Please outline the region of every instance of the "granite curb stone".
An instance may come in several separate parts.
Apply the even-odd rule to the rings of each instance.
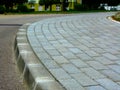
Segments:
[[[41,63],[39,59],[38,61],[38,58],[34,53],[31,47],[27,38],[27,29],[30,24],[26,24],[22,26],[18,31],[15,41],[15,48],[14,48],[15,50],[16,58],[18,66],[22,74],[21,74],[24,78],[28,85],[30,90],[64,90],[64,88],[57,82],[56,81],[53,77],[46,69]]]

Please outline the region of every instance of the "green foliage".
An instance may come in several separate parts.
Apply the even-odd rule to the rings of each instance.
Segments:
[[[39,3],[41,5],[45,5],[46,1],[47,0],[40,0]]]
[[[97,10],[100,5],[100,1],[102,0],[83,0],[82,3],[83,4],[88,7],[89,10]]]
[[[118,21],[120,21],[120,12],[118,12],[113,16],[112,17],[112,18]]]
[[[40,0],[39,3],[41,5],[47,5],[56,4],[60,3],[60,0]]]
[[[13,8],[13,6],[17,5],[22,4],[28,1],[29,0],[0,0],[0,5],[4,6],[7,13],[8,12],[14,11]]]
[[[75,6],[75,10],[78,11],[84,11],[88,10],[87,7],[87,6],[80,4],[76,4]]]
[[[26,5],[20,4],[22,5],[18,5],[17,7],[17,11],[20,12],[29,12],[29,10]]]
[[[3,14],[5,12],[5,8],[1,5],[0,6],[0,14]]]
[[[68,0],[62,0],[62,7],[63,11],[67,11],[67,9],[65,8],[67,8],[69,4]]]
[[[18,4],[25,4],[23,3],[28,2],[28,0],[13,0],[13,3]]]
[[[45,9],[47,9],[50,5],[50,12],[52,8],[51,6],[54,4],[56,4],[60,3],[60,0],[40,0],[39,3],[41,5],[45,5]]]
[[[101,3],[106,3],[110,6],[115,6],[119,4],[120,4],[120,0],[100,0]]]
[[[104,5],[105,3],[109,6],[115,6],[119,4],[120,2],[120,0],[82,0],[82,4],[86,5],[89,9],[90,10],[98,10],[98,8],[102,2]],[[102,8],[101,8],[102,10],[104,9]]]

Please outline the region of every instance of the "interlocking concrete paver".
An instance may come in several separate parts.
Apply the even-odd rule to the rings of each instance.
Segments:
[[[61,54],[55,49],[48,49],[47,52],[49,55],[54,56],[59,56]]]
[[[111,69],[119,74],[120,74],[120,65],[109,65],[109,69],[110,67]]]
[[[62,64],[69,63],[67,59],[65,57],[61,56],[53,56],[53,60],[57,62],[58,64]]]
[[[102,55],[104,56],[111,60],[117,60],[119,58],[117,57],[116,56],[109,53],[105,53],[105,54]]]
[[[76,56],[80,58],[81,60],[86,61],[90,61],[94,59],[92,58],[88,55],[85,53],[81,54],[77,54]]]
[[[71,64],[65,64],[61,65],[63,69],[67,72],[71,74],[78,73],[80,73],[80,70],[78,68]]]
[[[51,60],[44,60],[42,61],[46,67],[47,68],[49,69],[60,68],[59,66],[55,61]]]
[[[82,68],[81,70],[85,73],[90,77],[93,79],[98,79],[105,78],[105,76],[103,75],[98,71],[94,69],[89,67],[90,68]]]
[[[91,78],[85,74],[83,73],[79,73],[78,74],[74,74],[70,75],[74,78],[76,79],[74,80],[76,80],[83,86],[88,86],[97,85],[99,83],[96,82]]]
[[[103,56],[99,57],[96,57],[95,60],[100,62],[101,63],[105,65],[115,64],[115,62],[110,60],[105,57],[101,57]]]
[[[71,52],[63,52],[62,55],[68,59],[73,59],[78,58]]]
[[[81,68],[88,67],[88,66],[85,62],[80,59],[72,59],[70,60],[76,67]]]
[[[91,87],[87,87],[86,90],[106,90],[106,89],[100,86],[89,86]]]
[[[120,65],[120,61],[116,61],[116,63]]]
[[[79,15],[56,18],[52,18],[41,21],[34,23],[29,27],[28,28],[28,33],[27,31],[29,41],[35,53],[43,64],[57,81],[67,90],[120,90],[119,80],[120,76],[120,29],[119,31],[120,26],[119,24],[107,19],[106,17],[112,14],[110,13],[97,13],[91,14],[81,14]]]
[[[99,56],[99,54],[93,51],[85,51],[85,53],[89,55],[91,57],[95,57]]]
[[[71,79],[71,77],[68,73],[64,72],[66,71],[61,68],[57,68],[55,69],[49,69],[50,71],[54,76],[56,78],[59,80],[62,80]]]
[[[119,85],[111,80],[109,79],[105,79],[107,78],[103,79],[98,79],[97,82],[103,86],[105,88],[109,90],[119,90],[120,89],[120,85]]]
[[[97,70],[109,69],[108,68],[108,67],[96,61],[88,61],[87,63],[92,67]]]
[[[61,82],[67,90],[86,90],[79,84],[78,84],[76,80],[72,79],[69,79],[65,80],[60,80],[60,84]],[[74,84],[73,85],[73,83],[74,83]]]
[[[117,73],[111,70],[104,70],[100,72],[104,73],[103,74],[110,78],[114,81],[120,81],[120,75]]]
[[[120,85],[120,82],[117,83]]]
[[[69,50],[75,54],[83,53],[80,49],[76,48],[69,48]]]

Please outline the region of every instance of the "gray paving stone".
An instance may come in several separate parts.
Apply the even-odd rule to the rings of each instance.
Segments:
[[[116,61],[116,63],[120,65],[120,61]]]
[[[28,38],[33,49],[38,57],[41,61],[55,78],[58,82],[60,82],[62,86],[66,88],[68,90],[120,90],[119,77],[120,79],[119,73],[120,75],[120,65],[119,61],[120,57],[119,52],[120,54],[120,42],[119,44],[120,39],[119,30],[120,26],[109,20],[103,18],[111,14],[100,13],[98,14],[85,14],[69,17],[71,16],[65,17],[48,19],[46,20],[40,21],[30,26],[28,32]]]
[[[44,60],[50,60],[51,58],[45,51],[43,52],[41,52],[37,54],[37,55],[41,61]]]
[[[61,56],[53,56],[53,58],[52,56],[53,60],[57,62],[58,64],[62,64],[69,63],[69,62],[65,57]]]
[[[36,53],[39,53],[44,52],[44,49],[39,46],[34,48],[33,48]],[[38,48],[39,48],[39,49],[38,50]]]
[[[63,64],[61,65],[63,69],[67,72],[71,74],[78,73],[82,72],[78,69],[78,68],[71,64]]]
[[[49,69],[60,68],[60,66],[53,60],[42,60],[43,64]]]
[[[119,74],[120,74],[120,65],[109,65],[108,67]]]
[[[53,46],[49,44],[48,46],[48,44],[43,46],[45,50],[50,50],[48,49],[52,50],[50,49],[55,50],[55,46],[54,48]]]
[[[79,84],[78,83],[76,80],[72,79],[69,79],[65,80],[60,80],[60,83],[68,90],[86,90]]]
[[[120,82],[116,82],[119,84],[120,86]]]
[[[111,80],[106,78],[104,79],[98,79],[97,82],[105,88],[109,90],[120,90],[120,85],[119,85]]]
[[[89,42],[87,42],[89,43],[84,45],[87,46],[89,48],[93,48],[97,47],[93,44]],[[88,39],[88,41],[89,41],[89,40]]]
[[[106,77],[103,75],[98,71],[94,69],[89,67],[90,68],[82,68],[81,70],[85,73],[90,77],[93,79],[101,79]]]
[[[82,45],[77,46],[79,49],[85,51],[85,50],[89,50],[90,49],[86,46],[82,44]]]
[[[115,55],[119,58],[120,58],[120,55]]]
[[[114,55],[120,54],[119,53],[119,51],[111,48],[112,49],[108,48],[110,49],[105,49],[106,51]]]
[[[82,53],[83,53],[80,49],[76,48],[69,48],[69,50],[75,54]]]
[[[100,54],[107,52],[103,49],[101,48],[96,47],[98,48],[92,48],[90,49]]]
[[[61,54],[55,49],[48,49],[47,51],[49,55],[54,56],[59,56]]]
[[[109,58],[103,57],[96,57],[95,60],[98,61],[103,64],[106,65],[114,64],[115,62],[111,60],[107,59]]]
[[[105,49],[109,47],[107,45],[98,43],[97,46],[100,48]],[[102,42],[102,41],[101,40],[101,42]]]
[[[85,61],[89,61],[93,60],[91,57],[84,53],[82,54],[77,54],[76,56],[80,58],[81,60]]]
[[[61,45],[65,47],[73,47],[73,45],[69,43],[62,43]]]
[[[71,62],[72,63],[77,67],[79,68],[88,67],[88,66],[85,62],[80,59],[72,59],[70,60]]]
[[[73,59],[78,58],[71,52],[63,52],[62,55],[68,59]]]
[[[63,53],[68,52],[68,49],[64,47],[59,47],[57,48],[60,53]]]
[[[101,72],[112,80],[115,81],[120,81],[120,75],[117,73],[111,70],[105,70],[101,71]]]
[[[87,90],[107,90],[101,86],[90,86],[85,89]]]
[[[63,39],[58,40],[59,42],[64,44],[65,43],[70,43],[68,41],[63,38]]]
[[[95,57],[99,56],[99,54],[93,51],[85,51],[85,53],[89,55],[91,57]]]
[[[97,85],[98,83],[94,81],[94,80],[90,78],[86,75],[84,73],[80,73],[78,74],[74,74],[70,75],[74,78],[76,79],[74,80],[76,80],[83,86],[84,86]]]
[[[96,61],[88,61],[87,63],[92,67],[97,70],[101,70],[108,69],[108,67],[103,65],[103,64],[100,63]]]
[[[71,79],[70,75],[67,73],[61,68],[57,68],[55,69],[49,69],[52,74],[58,81],[61,80]]]
[[[118,56],[117,58],[116,56],[109,53],[106,53],[102,55],[104,56],[111,60],[118,60]]]

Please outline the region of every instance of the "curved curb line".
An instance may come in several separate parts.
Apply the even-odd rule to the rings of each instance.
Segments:
[[[15,46],[14,48],[16,56],[17,63],[20,70],[22,74],[23,79],[24,78],[28,85],[30,90],[65,90],[53,77],[42,64],[38,58],[37,57],[32,50],[32,49],[27,38],[27,29],[30,24],[26,24],[22,26],[18,31],[15,41]]]
[[[108,19],[119,24],[120,24],[120,22],[116,20],[115,20],[110,16],[109,15]]]

